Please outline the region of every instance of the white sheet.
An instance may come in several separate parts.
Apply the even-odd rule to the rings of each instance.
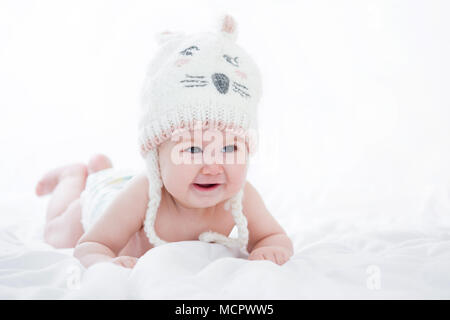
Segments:
[[[208,244],[195,241],[172,243],[151,250],[143,256],[133,270],[106,263],[98,264],[86,270],[71,255],[72,249],[57,250],[42,242],[40,235],[42,230],[42,215],[26,216],[18,212],[12,223],[2,226],[0,230],[0,298],[7,299],[130,299],[314,299],[318,298],[393,299],[401,298],[412,299],[435,299],[450,298],[450,232],[429,222],[426,228],[418,228],[411,223],[391,221],[371,220],[367,217],[357,220],[339,219],[311,219],[307,225],[290,225],[287,229],[295,244],[295,256],[282,267],[266,261],[248,261],[238,252],[216,244]],[[285,226],[287,221],[280,221]]]

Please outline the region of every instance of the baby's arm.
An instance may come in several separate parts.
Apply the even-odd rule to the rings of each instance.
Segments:
[[[117,263],[126,267],[133,267],[137,258],[129,257],[117,257],[118,253],[128,242],[132,235],[141,229],[148,204],[148,181],[145,175],[141,174],[134,177],[132,181],[122,190],[118,194],[98,221],[81,237],[76,246],[74,252],[74,256],[80,260],[82,264],[87,267],[98,262],[109,261]]]
[[[288,237],[283,229],[271,215],[266,208],[263,201],[258,193],[252,185],[247,182],[244,188],[243,211],[248,221],[249,237],[249,241],[247,249],[250,253],[249,260],[270,260],[280,265],[284,264],[293,254],[293,246],[292,242]]]

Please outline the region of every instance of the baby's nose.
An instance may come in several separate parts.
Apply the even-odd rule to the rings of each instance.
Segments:
[[[210,164],[208,165],[204,165],[201,171],[203,175],[204,174],[215,175],[222,173],[223,173],[223,168],[221,165],[217,164]]]

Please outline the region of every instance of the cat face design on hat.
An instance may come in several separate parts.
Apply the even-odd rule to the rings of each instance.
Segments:
[[[164,32],[157,34],[156,39],[159,45],[159,49],[149,65],[141,94],[141,114],[139,120],[139,143],[143,155],[171,137],[177,129],[193,128],[196,123],[220,130],[230,130],[237,135],[245,135],[248,145],[256,146],[257,116],[257,107],[261,94],[261,76],[256,64],[243,48],[236,44],[237,32],[236,22],[231,16],[225,15],[219,22],[219,32],[204,32],[188,35],[178,32]],[[257,149],[252,147],[250,152]]]
[[[173,97],[188,97],[204,95],[215,95],[226,104],[256,104],[260,93],[260,77],[258,68],[249,56],[235,41],[237,37],[236,23],[231,16],[226,16],[221,22],[220,32],[205,32],[187,36],[183,33],[166,31],[156,36],[163,52],[158,60],[158,70],[154,70],[153,79],[153,92],[164,92],[168,102]]]
[[[200,88],[210,86],[220,94],[236,94],[245,99],[249,99],[252,95],[247,82],[248,76],[245,71],[245,60],[242,64],[240,54],[235,52],[233,46],[215,45],[211,47],[211,45],[202,48],[201,41],[197,41],[179,52],[180,57],[174,61],[175,68],[184,69],[184,78],[178,82],[185,88]],[[196,64],[198,59],[202,64],[206,59],[208,63],[214,63],[214,70],[210,71],[205,74],[191,74],[195,72],[189,72],[189,64]]]

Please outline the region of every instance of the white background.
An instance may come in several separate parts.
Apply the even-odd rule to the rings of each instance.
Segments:
[[[137,148],[137,124],[138,96],[146,66],[156,47],[154,34],[166,30],[190,32],[214,30],[218,13],[227,12],[235,17],[239,25],[238,42],[254,57],[262,72],[264,89],[260,109],[260,152],[253,160],[248,179],[258,188],[271,211],[289,231],[316,217],[349,217],[360,216],[397,218],[424,223],[423,213],[448,216],[448,207],[425,208],[432,197],[439,197],[441,204],[448,203],[450,170],[450,72],[449,1],[255,1],[47,1],[10,1],[0,0],[0,198],[16,210],[21,207],[39,213],[44,206],[33,194],[36,181],[48,169],[71,162],[88,160],[91,154],[101,152],[110,156],[115,166],[122,168],[144,167]],[[0,213],[7,220],[8,211]]]

